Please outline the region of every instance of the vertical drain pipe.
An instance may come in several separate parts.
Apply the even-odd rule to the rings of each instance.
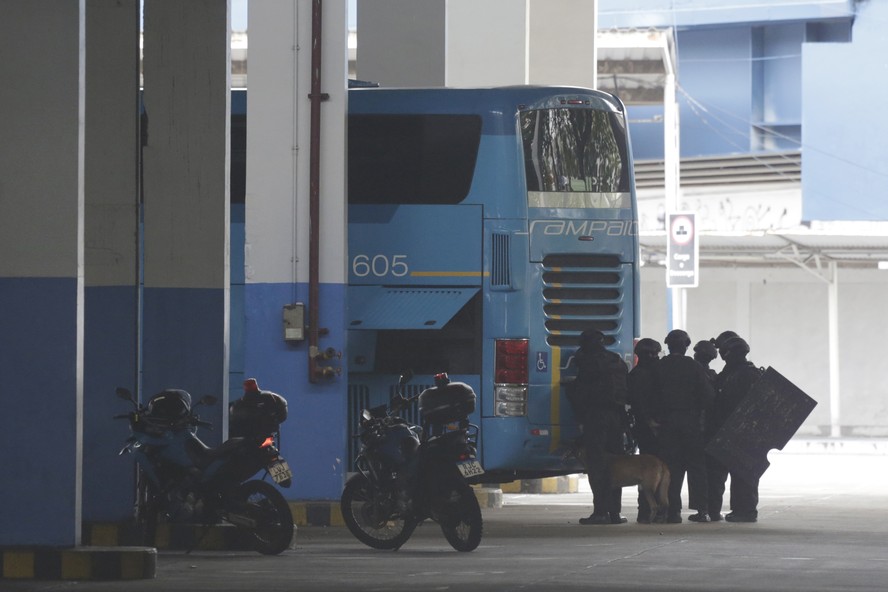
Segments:
[[[309,206],[310,225],[309,270],[309,356],[308,365],[310,382],[316,382],[322,372],[318,367],[317,358],[320,353],[319,346],[319,336],[327,331],[319,329],[319,206],[321,114],[321,103],[329,98],[328,94],[321,93],[321,45],[322,35],[321,0],[312,0],[312,29],[311,40],[312,44],[311,65],[310,118],[310,183]]]

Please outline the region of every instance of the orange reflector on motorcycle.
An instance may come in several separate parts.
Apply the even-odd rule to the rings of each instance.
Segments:
[[[267,437],[263,443],[262,442],[261,448],[265,448],[270,447],[274,445],[274,438],[272,437]]]

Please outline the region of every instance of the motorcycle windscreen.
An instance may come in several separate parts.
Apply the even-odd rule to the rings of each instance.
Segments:
[[[446,287],[430,288],[368,286],[348,286],[348,302],[347,325],[348,329],[367,330],[394,329],[442,329],[480,289],[476,287],[464,288]]]
[[[751,481],[758,480],[770,465],[766,455],[772,449],[782,449],[796,432],[818,403],[770,366],[751,388],[749,393],[706,446],[705,450],[733,472]]]

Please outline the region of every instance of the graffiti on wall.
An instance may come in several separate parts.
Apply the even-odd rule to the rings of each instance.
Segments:
[[[801,221],[801,192],[797,189],[710,193],[710,194],[682,192],[676,211],[696,212],[696,224],[699,231],[732,232],[771,230],[797,227]],[[648,196],[639,191],[638,207],[639,211],[639,229],[643,231],[665,230],[665,207],[662,193]]]

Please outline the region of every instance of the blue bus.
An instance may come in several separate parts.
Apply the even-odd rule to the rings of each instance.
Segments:
[[[595,327],[606,335],[608,346],[631,364],[634,339],[639,335],[639,253],[634,173],[625,106],[613,95],[583,88],[518,86],[486,89],[402,89],[362,88],[349,90],[348,157],[348,365],[349,427],[354,434],[360,409],[387,402],[402,370],[413,370],[415,392],[432,385],[435,373],[443,372],[474,387],[479,399],[472,421],[480,426],[479,451],[487,483],[565,474],[582,471],[578,463],[561,459],[566,444],[579,433],[562,387],[575,371],[570,362],[582,331]]]

